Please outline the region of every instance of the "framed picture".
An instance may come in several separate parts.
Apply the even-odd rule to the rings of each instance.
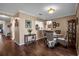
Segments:
[[[51,28],[51,24],[50,25],[49,23],[48,28]]]
[[[25,20],[25,28],[32,28],[32,21],[30,20]]]
[[[61,25],[59,23],[53,22],[53,28],[59,27]]]
[[[58,23],[56,23],[56,25],[58,28],[60,24]]]
[[[38,24],[36,24],[35,27],[36,30],[39,30],[40,28]]]
[[[53,22],[53,28],[56,28],[56,22]]]

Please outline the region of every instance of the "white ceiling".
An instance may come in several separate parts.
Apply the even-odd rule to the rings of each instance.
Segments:
[[[77,6],[76,8],[77,4],[73,3],[0,3],[0,11],[7,12],[11,13],[13,15],[19,10],[21,10],[25,12],[34,16],[37,16],[43,19],[47,19],[48,20],[56,18],[65,16],[74,15],[76,14],[76,10]],[[51,7],[55,9],[55,12],[52,14],[48,14],[47,9],[48,8]],[[40,12],[42,15],[39,15]]]

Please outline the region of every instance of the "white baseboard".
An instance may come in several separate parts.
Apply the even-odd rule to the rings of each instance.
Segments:
[[[19,43],[19,46],[26,44],[24,43]]]
[[[20,46],[26,44],[23,42],[24,43],[19,43],[14,40],[13,40],[16,44]],[[37,39],[35,40],[39,40],[44,38],[46,37],[42,37]]]

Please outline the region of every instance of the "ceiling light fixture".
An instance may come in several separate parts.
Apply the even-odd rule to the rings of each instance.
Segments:
[[[52,14],[55,10],[56,9],[50,8],[48,10],[49,15],[50,14]]]

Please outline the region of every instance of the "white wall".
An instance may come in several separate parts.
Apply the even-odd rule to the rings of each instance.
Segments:
[[[15,22],[15,18],[12,17],[11,20],[11,24],[12,24],[11,28],[12,36],[12,40],[16,39],[15,38],[15,27],[14,26]]]
[[[51,25],[52,26],[52,21],[46,21],[46,30],[51,30],[52,27],[50,28],[48,28],[48,25]]]
[[[19,42],[18,39],[15,38],[15,33],[14,29],[15,31],[15,26],[13,24],[12,31],[12,35],[15,42],[20,45],[24,44],[24,35],[27,35],[28,33],[28,29],[29,29],[31,28],[26,28],[25,25],[25,20],[30,20],[32,23],[32,27],[31,25],[32,29],[31,27],[32,31],[31,33],[34,34],[36,34],[36,41],[38,39],[37,36],[37,31],[35,27],[36,23],[37,24],[43,29],[44,29],[43,26],[44,26],[43,22],[39,21],[37,21],[38,18],[37,17],[25,14],[26,13],[19,12],[19,13],[15,15],[18,17],[19,27],[18,29],[19,33]],[[13,20],[15,20],[15,16],[14,18],[13,16],[12,21],[12,25],[14,21]]]
[[[20,42],[19,35],[20,35],[19,32],[19,26],[17,27],[15,27],[15,21],[16,19],[19,20],[17,17],[12,17],[11,20],[11,25],[12,23],[11,29],[12,35],[12,39],[16,44],[20,44],[20,43],[19,40]]]
[[[57,30],[61,30],[61,32],[63,35],[67,33],[68,29],[68,20],[75,19],[76,18],[75,15],[71,15],[73,16],[68,16],[59,18],[53,19],[52,22],[54,22],[59,23],[59,27],[53,28],[53,24],[51,24],[52,29],[51,30],[53,31]],[[47,28],[47,25],[46,24],[46,29],[49,30],[51,29]]]
[[[32,31],[32,34],[36,34],[35,29],[35,22],[33,18],[29,18],[28,17],[24,18],[20,18],[19,22],[19,26],[20,30],[19,28],[20,32],[20,44],[24,44],[24,35],[28,34],[28,29],[30,28],[25,28],[25,20],[31,20],[32,24],[32,29],[31,27]],[[23,17],[25,16],[21,15],[19,16],[23,16]]]
[[[24,35],[27,35],[28,33],[28,29],[30,28],[25,28],[25,20],[31,20],[32,24],[32,29],[31,27],[32,31],[32,34],[36,34],[35,25],[35,21],[37,18],[23,13],[19,12],[19,14],[17,15],[19,19],[18,18],[19,26],[19,43],[17,44],[21,45],[24,44]],[[15,36],[14,39],[16,39]],[[15,19],[14,18],[14,20],[15,20]],[[13,35],[14,37],[14,34]]]

